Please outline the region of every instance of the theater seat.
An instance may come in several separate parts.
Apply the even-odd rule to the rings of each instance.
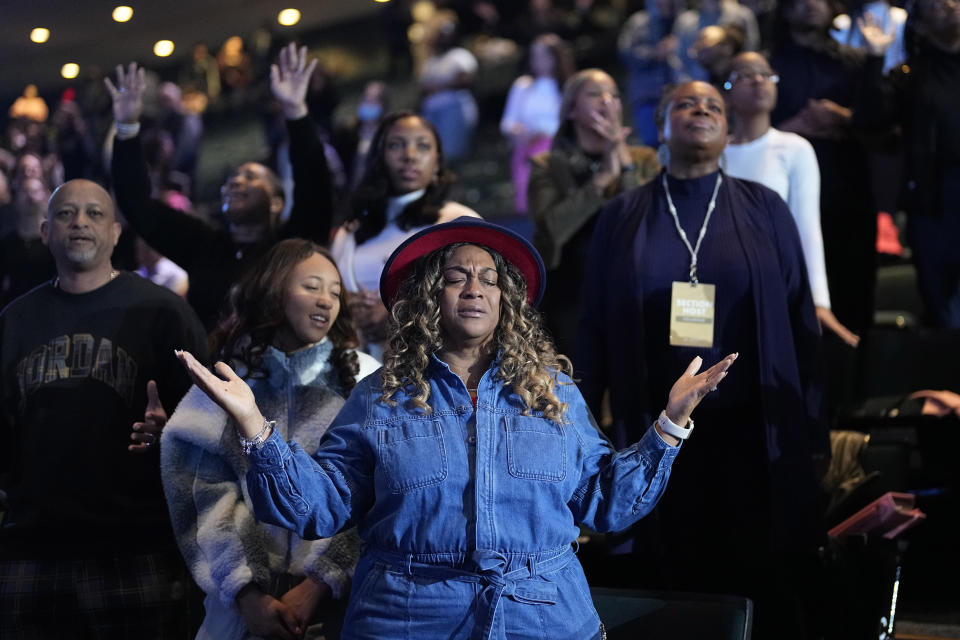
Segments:
[[[960,375],[956,363],[960,357],[960,330],[919,328],[912,330],[908,328],[904,330],[877,328],[867,332],[859,348],[859,365],[858,396],[864,398],[902,394],[907,394],[920,389],[947,389],[960,393]]]
[[[752,632],[753,604],[749,598],[731,595],[718,595],[680,592],[593,588],[591,592],[595,606],[606,628],[608,640],[669,640],[686,639],[709,640],[749,640]]]

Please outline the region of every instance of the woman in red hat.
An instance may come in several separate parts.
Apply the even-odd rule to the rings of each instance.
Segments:
[[[556,352],[534,308],[544,289],[544,266],[538,254],[523,237],[481,220],[462,218],[421,231],[401,245],[388,260],[379,288],[390,311],[390,335],[383,370],[360,381],[313,456],[284,441],[257,407],[248,387],[222,362],[210,373],[185,352],[179,355],[200,387],[231,415],[240,437],[249,445],[247,485],[257,518],[295,531],[304,538],[328,536],[355,524],[366,547],[356,570],[343,638],[599,638],[604,631],[592,604],[586,579],[572,548],[580,522],[597,531],[621,530],[649,512],[662,494],[681,441],[692,433],[691,410],[725,375],[736,356],[731,355],[697,376],[701,361],[696,358],[671,391],[666,409],[640,440],[618,453],[601,434],[571,378],[569,360]]]

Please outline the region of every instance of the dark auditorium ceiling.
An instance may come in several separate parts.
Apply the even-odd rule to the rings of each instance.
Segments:
[[[152,67],[170,64],[188,54],[195,42],[208,42],[212,49],[230,35],[248,35],[259,25],[268,21],[276,34],[286,31],[292,34],[315,29],[375,11],[379,5],[370,0],[33,0],[0,0],[0,97],[17,96],[27,83],[34,83],[44,92],[69,84],[59,75],[62,64],[69,62],[79,63],[81,78],[92,65],[111,70],[119,61],[135,60]],[[291,28],[277,25],[277,14],[285,8],[297,8],[302,14],[300,22]],[[154,42],[163,39],[172,40],[177,46],[171,58],[157,58],[152,51]],[[111,13],[116,5],[130,5],[134,11],[133,19],[123,24],[112,21]],[[48,43],[38,45],[30,41],[30,32],[35,27],[46,27],[51,33]],[[9,101],[0,108],[6,111]]]

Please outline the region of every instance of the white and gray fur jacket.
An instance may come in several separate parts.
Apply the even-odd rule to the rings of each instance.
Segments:
[[[257,521],[251,509],[245,478],[248,467],[233,426],[226,413],[195,386],[188,391],[163,430],[161,446],[161,467],[164,489],[177,542],[194,579],[207,595],[216,597],[228,610],[236,611],[234,600],[240,589],[253,581],[268,593],[272,578],[284,574],[313,577],[329,585],[336,599],[346,595],[359,552],[360,541],[353,528],[328,539],[305,541],[287,530]],[[294,440],[308,453],[316,452],[320,439],[344,403],[336,372],[329,361],[332,345],[326,337],[321,342],[288,356],[272,347],[265,352],[262,367],[267,376],[248,379],[262,414],[277,421],[275,427],[286,440]],[[360,367],[358,381],[380,367],[372,356],[358,352]]]

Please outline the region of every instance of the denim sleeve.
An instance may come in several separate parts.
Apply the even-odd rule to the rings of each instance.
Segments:
[[[618,531],[627,528],[652,510],[665,490],[673,462],[681,448],[668,445],[651,426],[638,442],[620,451],[616,451],[597,426],[578,391],[574,390],[569,400],[568,419],[572,423],[564,426],[576,432],[580,448],[576,457],[579,467],[580,483],[569,504],[576,521],[598,532]]]
[[[373,455],[362,428],[366,415],[366,401],[370,392],[367,385],[360,384],[355,390],[323,438],[316,454],[312,458],[296,442],[286,443],[275,430],[261,448],[251,452],[246,480],[255,515],[259,520],[295,531],[303,540],[330,537],[345,528],[351,526],[368,511],[373,501]]]

